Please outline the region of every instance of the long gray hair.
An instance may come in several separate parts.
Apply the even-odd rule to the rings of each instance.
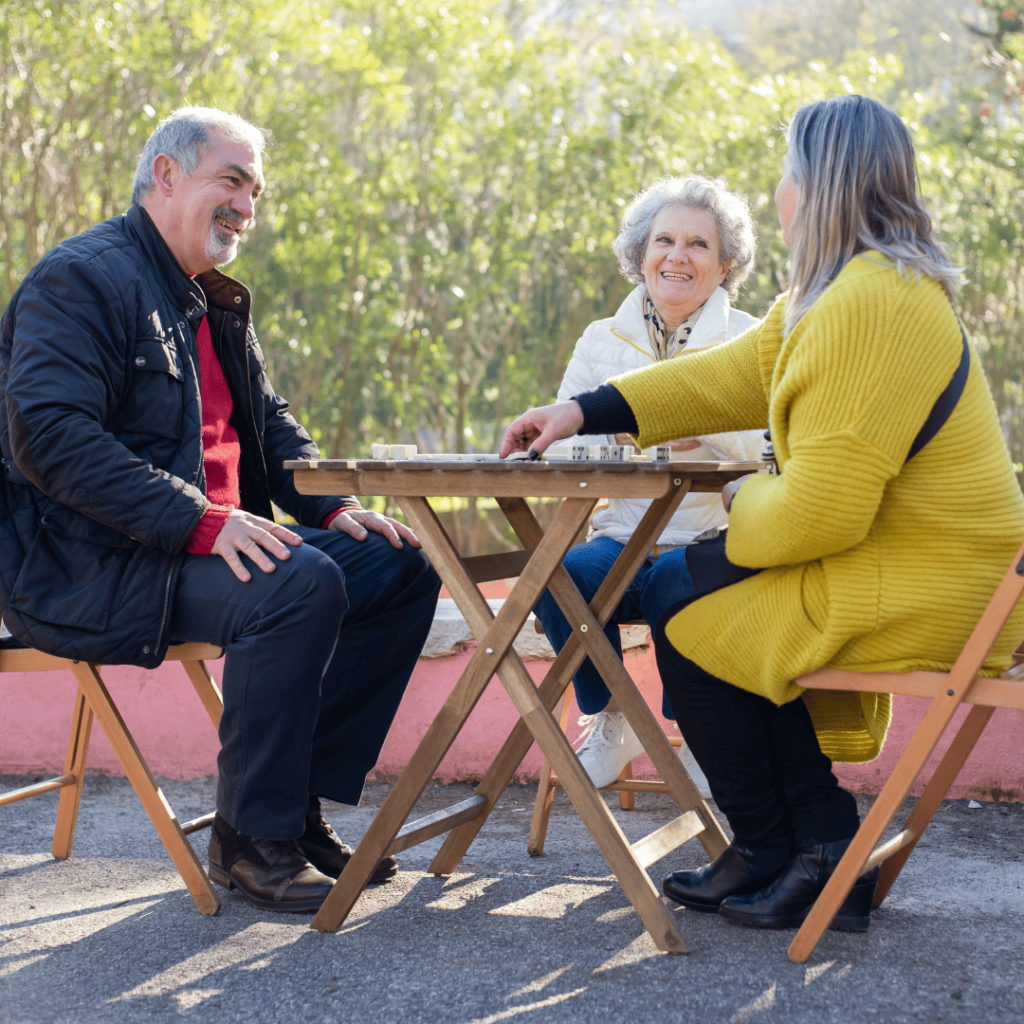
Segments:
[[[721,285],[732,299],[736,298],[740,286],[753,268],[756,245],[753,223],[747,203],[741,196],[729,190],[725,180],[693,175],[685,177],[664,177],[637,195],[625,210],[619,232],[613,244],[622,274],[630,281],[639,284],[645,282],[641,267],[646,252],[653,222],[660,211],[671,206],[683,206],[708,212],[715,221],[719,238],[721,265],[729,268]]]
[[[871,248],[894,260],[899,275],[909,279],[910,271],[936,280],[952,300],[961,275],[934,234],[931,221],[919,202],[914,150],[910,133],[898,116],[878,102],[856,94],[806,104],[796,112],[787,130],[788,150],[784,167],[801,192],[793,219],[790,288],[784,314],[787,335],[854,255]]]
[[[210,148],[209,130],[214,129],[231,139],[249,143],[258,155],[265,151],[265,137],[262,130],[237,115],[214,108],[187,106],[174,111],[160,122],[146,143],[138,161],[133,184],[132,202],[137,205],[155,186],[152,168],[154,159],[161,154],[169,156],[181,166],[186,177],[191,177]]]

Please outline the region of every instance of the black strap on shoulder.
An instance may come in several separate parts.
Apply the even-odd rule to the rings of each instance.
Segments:
[[[951,380],[936,401],[927,419],[911,445],[905,463],[911,460],[937,433],[952,413],[963,391],[968,376],[970,360],[970,352],[965,332],[961,324],[963,351],[960,363]]]

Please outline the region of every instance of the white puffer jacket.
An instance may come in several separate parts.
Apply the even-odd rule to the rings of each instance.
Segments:
[[[609,378],[658,361],[649,339],[643,315],[644,285],[640,285],[629,294],[613,317],[591,323],[577,343],[556,397],[560,402],[605,383]],[[676,358],[685,358],[686,353],[711,346],[740,334],[759,323],[756,318],[731,308],[727,292],[718,286],[707,301],[685,348]],[[658,548],[676,547],[690,543],[701,531],[726,524],[728,517],[717,493],[688,494],[658,541]],[[651,503],[644,499],[603,499],[591,518],[589,539],[604,536],[625,544]],[[764,432],[748,431],[701,436],[702,446],[686,454],[689,459],[741,461],[760,459]],[[600,444],[615,443],[609,435],[582,435],[564,443]]]

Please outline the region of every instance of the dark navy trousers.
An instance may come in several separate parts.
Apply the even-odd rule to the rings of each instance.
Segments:
[[[400,551],[375,531],[361,542],[339,531],[292,527],[305,541],[269,574],[245,560],[253,579],[241,583],[220,556],[183,556],[171,613],[170,634],[173,642],[204,641],[227,649],[223,677],[224,712],[220,727],[217,810],[238,831],[261,838],[284,841],[302,835],[309,792],[348,804],[358,803],[366,776],[376,761],[431,625],[441,583],[422,551],[405,544]]]
[[[706,775],[714,799],[729,822],[737,842],[758,853],[791,853],[802,843],[825,843],[853,837],[860,822],[855,798],[839,786],[829,759],[821,750],[809,713],[800,697],[781,706],[715,677],[674,649],[664,629],[682,603],[666,613],[652,632],[659,670],[666,696],[675,710],[683,737]]]

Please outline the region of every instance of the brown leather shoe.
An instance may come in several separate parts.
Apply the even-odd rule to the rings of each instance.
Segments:
[[[251,837],[234,829],[217,813],[212,827],[209,849],[209,873],[212,880],[229,889],[237,887],[245,898],[261,909],[283,912],[308,912],[318,910],[333,886],[333,880],[311,864],[299,848],[295,840],[273,841]]]
[[[320,871],[334,879],[340,876],[353,854],[352,848],[342,842],[331,825],[322,815],[318,796],[310,793],[304,834],[297,842],[300,849],[309,862]],[[379,884],[389,881],[397,874],[398,862],[394,856],[386,856],[380,860],[367,884]]]

